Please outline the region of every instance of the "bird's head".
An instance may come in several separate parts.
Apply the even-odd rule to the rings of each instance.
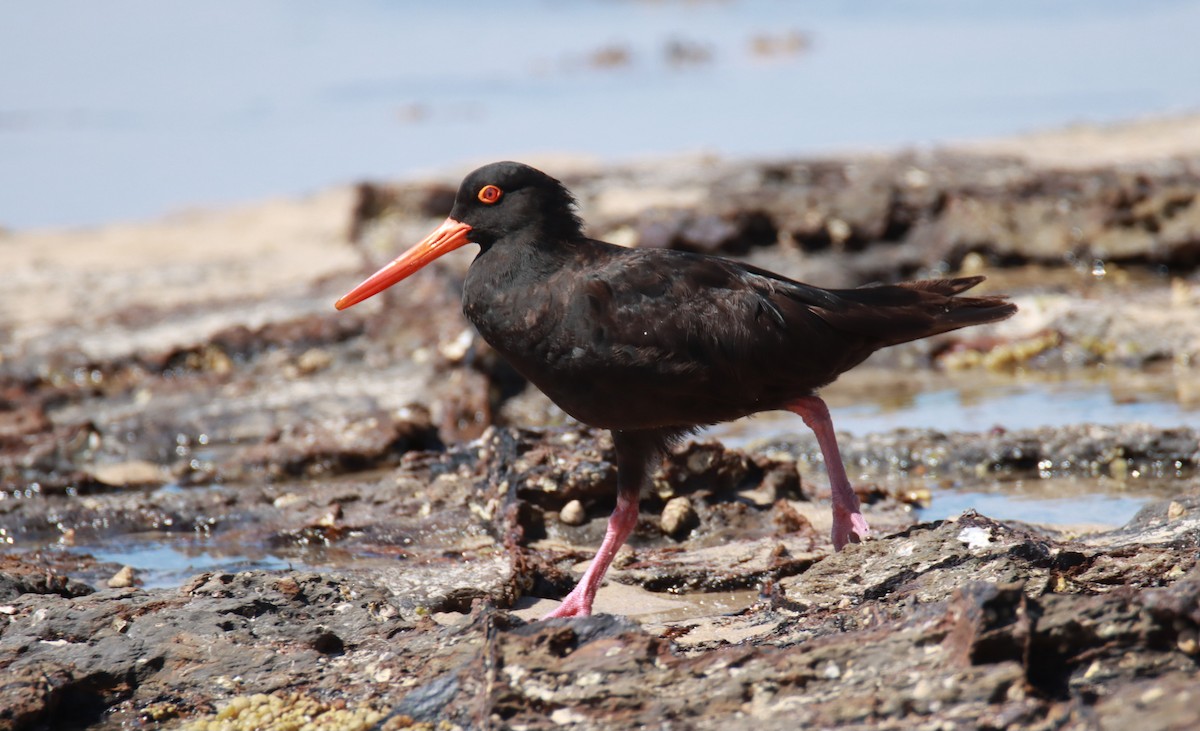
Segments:
[[[427,237],[391,262],[336,302],[337,310],[345,309],[372,296],[397,283],[439,257],[469,243],[476,243],[485,248],[510,237],[555,241],[581,236],[582,224],[575,212],[575,201],[567,189],[557,180],[530,166],[514,162],[497,162],[478,168],[467,176],[461,184],[449,217]]]

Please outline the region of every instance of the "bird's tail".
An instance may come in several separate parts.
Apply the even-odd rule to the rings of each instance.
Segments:
[[[836,327],[877,340],[882,347],[919,339],[969,326],[1003,320],[1013,315],[1018,307],[1003,296],[963,297],[957,296],[984,281],[984,276],[928,280],[831,291],[850,306],[838,311],[822,314]],[[880,318],[881,311],[887,315]]]

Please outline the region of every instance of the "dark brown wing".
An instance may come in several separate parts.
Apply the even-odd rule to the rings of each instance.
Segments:
[[[547,298],[539,323],[554,322],[553,331],[537,334],[536,342],[506,348],[513,363],[567,412],[586,423],[614,429],[644,429],[714,423],[765,410],[776,409],[827,384],[881,347],[1007,316],[1015,308],[997,298],[969,299],[954,296],[978,282],[978,278],[843,290],[826,290],[723,259],[672,251],[622,249],[588,241],[595,251],[579,254],[582,265],[552,273],[539,289]]]

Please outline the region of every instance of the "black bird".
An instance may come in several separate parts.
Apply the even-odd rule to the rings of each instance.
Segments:
[[[827,407],[815,393],[880,348],[1011,316],[1017,307],[1000,297],[958,297],[983,280],[982,276],[827,291],[762,269],[718,257],[668,250],[629,249],[585,237],[572,195],[559,181],[523,163],[498,162],[477,169],[463,180],[448,220],[423,240],[335,303],[342,310],[397,283],[440,256],[471,242],[481,247],[464,280],[463,311],[485,340],[531,382],[577,421],[612,431],[619,476],[617,502],[600,549],[578,585],[549,617],[588,615],[607,567],[636,524],[640,492],[666,449],[699,427],[769,410],[788,410],[800,415],[818,438],[832,489],[834,548],[866,538],[869,529],[843,467]]]

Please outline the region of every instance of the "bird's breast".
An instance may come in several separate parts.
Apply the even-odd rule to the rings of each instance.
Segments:
[[[494,267],[480,271],[473,265],[464,283],[463,313],[488,343],[522,371],[535,364],[550,365],[561,357],[560,351],[567,345],[562,331],[561,300],[563,294],[530,277],[522,277],[520,272],[496,271]]]

